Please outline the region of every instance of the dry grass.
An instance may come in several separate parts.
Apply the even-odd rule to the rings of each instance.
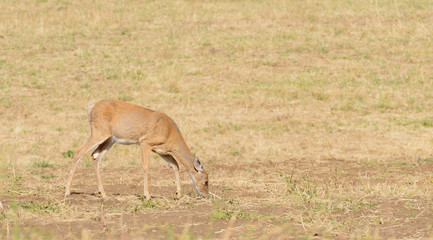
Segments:
[[[281,238],[285,236],[335,238],[429,238],[433,233],[431,222],[433,190],[432,164],[433,90],[432,3],[426,0],[404,1],[107,1],[7,1],[0,1],[0,198],[5,209],[0,222],[2,236],[37,238],[60,236],[59,230],[68,232],[67,238],[89,239],[93,237],[138,238],[142,235],[172,238]],[[86,114],[87,106],[103,98],[115,98],[166,112],[176,120],[192,150],[200,156],[210,174],[211,190],[219,196],[210,201],[197,200],[186,173],[182,173],[183,183],[189,196],[174,202],[174,177],[167,165],[156,156],[151,157],[151,192],[157,196],[155,202],[146,203],[133,194],[143,194],[138,147],[115,146],[104,159],[104,182],[112,199],[101,208],[98,197],[90,194],[97,189],[89,159],[83,160],[72,188],[82,192],[67,203],[61,203],[64,182],[69,168],[71,153],[84,142],[89,133]],[[101,225],[100,210],[104,208],[106,227]]]

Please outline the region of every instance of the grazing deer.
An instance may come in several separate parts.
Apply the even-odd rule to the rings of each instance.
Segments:
[[[178,199],[182,195],[181,190],[179,170],[179,162],[185,166],[191,178],[198,193],[201,197],[208,198],[209,194],[208,189],[208,175],[199,159],[192,153],[183,138],[179,129],[174,121],[164,113],[158,112],[132,104],[116,100],[102,100],[91,106],[90,105],[88,116],[91,129],[91,134],[86,144],[78,149],[73,160],[72,168],[65,189],[65,197],[70,196],[70,189],[77,164],[81,158],[91,150],[96,147],[91,155],[95,169],[97,178],[98,190],[103,198],[106,198],[106,194],[103,188],[99,167],[99,162],[106,152],[117,142],[121,144],[139,144],[141,147],[144,177],[144,195],[146,199],[150,199],[150,194],[148,188],[148,172],[150,160],[150,152],[152,151],[158,154],[173,167],[175,175]]]

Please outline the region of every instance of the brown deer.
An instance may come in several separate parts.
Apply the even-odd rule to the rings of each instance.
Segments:
[[[148,172],[150,161],[150,152],[152,151],[158,154],[174,168],[177,190],[176,194],[179,199],[182,195],[181,190],[179,170],[179,162],[185,166],[199,195],[205,198],[209,198],[208,185],[208,175],[204,169],[202,164],[196,156],[192,154],[175,122],[169,117],[166,114],[148,109],[129,103],[116,100],[102,100],[89,107],[88,117],[91,130],[91,134],[86,144],[85,144],[78,149],[74,157],[71,171],[65,189],[65,197],[70,196],[70,190],[77,164],[81,158],[91,150],[96,147],[91,155],[95,169],[97,178],[98,190],[102,197],[106,199],[106,194],[103,188],[99,167],[99,162],[106,152],[117,142],[121,144],[139,144],[141,147],[144,177],[144,195],[148,200],[151,197],[148,189]]]

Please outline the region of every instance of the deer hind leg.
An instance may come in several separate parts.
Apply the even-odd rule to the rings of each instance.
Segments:
[[[144,196],[148,201],[151,198],[148,187],[148,182],[149,174],[148,174],[150,162],[150,157],[151,147],[147,144],[142,141],[140,144],[141,144],[142,156],[143,167],[144,181]]]
[[[106,199],[106,194],[103,188],[102,179],[100,173],[100,164],[99,166],[100,161],[107,151],[112,147],[115,142],[112,137],[107,138],[102,144],[99,145],[95,151],[91,154],[93,161],[93,166],[94,164],[96,174],[98,187],[98,191],[104,199],[105,197]]]
[[[97,146],[98,146],[104,142],[109,136],[104,137],[91,135],[88,140],[87,143],[82,146],[77,150],[74,158],[73,161],[68,180],[66,184],[65,191],[65,197],[70,196],[70,190],[75,171],[78,163],[81,158],[91,150]]]
[[[174,171],[176,184],[176,189],[177,187],[176,194],[177,198],[181,198],[182,194],[181,186],[180,181],[179,166],[177,162],[172,156],[168,155],[160,155],[165,161],[171,165]]]

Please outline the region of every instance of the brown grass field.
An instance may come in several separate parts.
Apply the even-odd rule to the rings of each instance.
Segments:
[[[244,0],[198,1],[109,0],[105,1],[3,0],[0,4],[0,200],[5,208],[0,214],[0,239],[428,239],[433,237],[433,5],[429,0],[337,0],[248,1]],[[176,201],[174,177],[171,167],[155,154],[151,155],[150,178],[151,201],[143,200],[143,181],[139,146],[115,145],[102,160],[103,178],[108,200],[104,201],[99,196],[92,162],[87,155],[80,163],[72,187],[74,194],[64,202],[64,188],[74,153],[90,134],[87,119],[87,107],[99,100],[108,98],[123,100],[166,113],[176,121],[192,151],[200,157],[209,175],[211,199],[199,199],[185,168],[181,166],[183,197]]]

